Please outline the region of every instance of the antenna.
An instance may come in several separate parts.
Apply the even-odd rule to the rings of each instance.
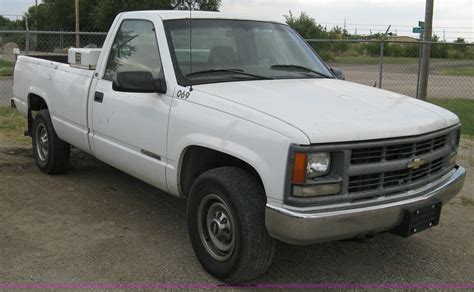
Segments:
[[[184,10],[189,9],[189,35],[190,39],[189,42],[190,48],[189,52],[190,68],[190,75],[193,71],[193,66],[192,45],[192,38],[193,24],[192,13],[197,3],[201,3],[204,1],[194,0],[176,0],[172,2],[172,8],[175,9],[180,10]],[[191,93],[193,90],[193,86],[191,81],[190,89]],[[199,7],[200,9],[200,4]]]
[[[189,9],[189,22],[190,20],[189,29],[189,38],[190,36],[189,43],[190,47],[189,49],[190,71],[190,75],[193,71],[193,67],[192,69],[193,62],[192,55],[192,33],[193,29],[192,16],[192,12],[196,4],[196,0],[175,0],[171,2],[172,9],[177,10],[184,10]],[[193,86],[191,81],[190,89],[191,93],[193,90]]]
[[[192,16],[192,12],[194,7],[195,1],[193,0],[188,0],[188,2],[190,17],[189,33],[190,37],[190,74],[193,73],[193,69],[192,46],[192,33],[193,29]],[[191,79],[190,92],[194,91],[193,90],[193,86],[192,81]]]

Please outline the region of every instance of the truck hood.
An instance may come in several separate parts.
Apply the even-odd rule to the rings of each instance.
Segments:
[[[248,81],[200,85],[195,87],[196,90],[248,107],[289,124],[304,132],[312,144],[370,140],[418,135],[446,128],[458,124],[459,120],[457,116],[444,109],[416,99],[391,92],[350,82],[331,79],[300,79],[296,80]]]

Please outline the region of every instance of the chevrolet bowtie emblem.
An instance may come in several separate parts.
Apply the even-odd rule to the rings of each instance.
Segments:
[[[410,169],[415,169],[413,170],[419,169],[419,168],[427,163],[425,160],[419,159],[414,159],[412,162],[408,163],[407,168]]]

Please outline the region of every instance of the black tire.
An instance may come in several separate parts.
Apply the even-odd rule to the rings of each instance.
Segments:
[[[258,179],[243,169],[232,167],[224,167],[205,172],[194,182],[187,201],[187,220],[190,238],[195,253],[203,268],[210,274],[225,283],[243,283],[254,279],[264,274],[272,262],[276,241],[268,234],[265,224],[265,215],[266,199],[264,189]],[[225,237],[230,235],[233,240],[223,239],[225,246],[231,245],[231,251],[220,250],[213,244],[212,235],[216,239],[220,233],[219,228]],[[216,225],[212,225],[217,217],[224,217],[221,222],[227,223],[226,219],[230,219],[229,230],[223,230]],[[209,216],[213,218],[209,228],[199,228],[209,221]],[[220,216],[217,210],[215,217],[213,211],[222,207]]]
[[[52,124],[48,110],[42,110],[38,112],[33,121],[32,136],[33,152],[38,168],[44,173],[50,175],[64,173],[66,170],[68,165],[70,154],[70,145],[58,138]]]

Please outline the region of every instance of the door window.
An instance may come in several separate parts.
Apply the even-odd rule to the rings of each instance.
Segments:
[[[105,73],[103,79],[114,81],[118,73],[125,72],[147,71],[151,73],[155,79],[162,77],[162,65],[154,27],[152,22],[144,20],[124,20],[121,25],[119,30],[116,36],[109,55]]]

